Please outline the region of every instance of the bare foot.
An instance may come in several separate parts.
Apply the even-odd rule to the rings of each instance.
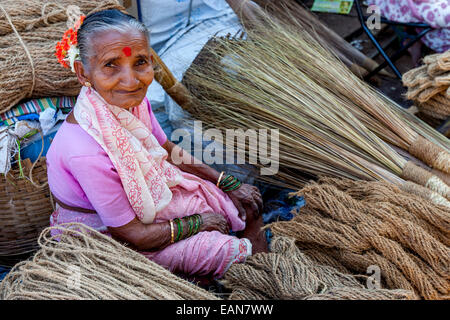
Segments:
[[[264,227],[262,216],[256,218],[248,217],[247,216],[246,227],[244,230],[237,233],[239,238],[245,238],[249,239],[252,244],[252,254],[263,252],[268,252],[268,246],[264,231],[260,229]]]

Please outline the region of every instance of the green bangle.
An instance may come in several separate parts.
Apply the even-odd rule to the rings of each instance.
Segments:
[[[195,220],[194,234],[197,234],[199,230],[200,224],[200,217],[198,214],[194,216],[196,221]]]
[[[221,189],[223,189],[227,188],[231,186],[240,180],[236,179],[238,178],[233,177],[232,180],[225,184],[221,186]]]
[[[177,225],[178,229],[177,234],[177,238],[176,236],[175,242],[179,241],[180,240],[180,236],[182,236],[183,230],[182,224],[180,219],[179,218],[175,218],[174,220]]]
[[[237,189],[241,186],[242,183],[238,180],[236,184],[227,189],[221,189],[225,192],[229,192]]]
[[[198,217],[200,222],[200,225],[203,224],[203,219],[201,215],[202,214],[197,214]]]
[[[188,237],[192,236],[193,232],[193,230],[194,224],[192,220],[192,216],[188,216],[190,217],[187,217],[189,229],[188,233],[186,237]]]
[[[232,179],[233,177],[232,175],[228,175],[220,182],[219,186],[223,186],[225,182],[226,183],[227,181],[231,181],[230,178]]]

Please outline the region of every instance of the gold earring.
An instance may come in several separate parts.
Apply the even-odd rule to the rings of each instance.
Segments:
[[[86,82],[83,84],[87,87],[91,87],[91,83],[87,81],[88,82]]]

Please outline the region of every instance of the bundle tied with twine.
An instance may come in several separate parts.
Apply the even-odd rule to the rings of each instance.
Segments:
[[[408,121],[399,117],[396,112],[391,110],[392,102],[353,74],[341,63],[337,64],[336,56],[331,54],[329,46],[322,44],[321,39],[331,37],[303,22],[303,20],[309,20],[298,18],[305,16],[298,13],[298,9],[292,9],[293,5],[290,0],[284,0],[268,6],[275,7],[277,13],[284,12],[280,18],[268,15],[263,10],[258,13],[255,7],[254,11],[259,20],[259,25],[252,24],[252,30],[247,30],[250,38],[254,38],[258,41],[265,39],[268,45],[274,40],[282,50],[286,50],[290,44],[295,49],[295,43],[305,41],[304,33],[314,40],[308,43],[315,49],[320,48],[319,53],[327,59],[318,62],[313,53],[307,60],[307,55],[303,56],[303,63],[312,64],[308,71],[312,76],[320,79],[320,84],[327,88],[331,91],[340,95],[357,118],[384,140],[409,152],[433,168],[449,173],[450,167],[450,156],[448,146],[448,139],[435,133],[429,135],[429,130],[418,130],[424,134],[425,140],[410,126]],[[295,53],[288,51],[287,57],[292,59]],[[273,32],[278,32],[278,36],[274,37]],[[307,49],[297,43],[302,50]],[[445,59],[441,65],[446,65]],[[284,41],[279,41],[278,37]]]
[[[45,229],[38,239],[40,250],[29,260],[18,263],[8,274],[0,284],[0,299],[11,300],[17,299],[46,300],[75,300],[84,299],[95,300],[99,299],[114,300],[169,299],[174,300],[184,299],[195,300],[217,300],[216,296],[197,286],[178,277],[159,265],[149,260],[143,255],[127,247],[107,236],[82,224],[76,223],[71,223]],[[51,230],[62,233],[51,237]]]
[[[0,113],[4,113],[22,100],[30,98],[38,98],[52,96],[77,96],[81,87],[75,75],[67,68],[63,68],[58,62],[54,54],[56,43],[61,40],[64,33],[68,28],[67,22],[73,21],[70,8],[78,7],[83,14],[87,14],[107,9],[117,9],[126,12],[117,0],[94,1],[82,0],[73,1],[65,0],[58,1],[22,0],[3,0],[0,4]]]
[[[433,54],[426,56],[423,60],[424,64],[405,73],[402,78],[403,83],[408,89],[406,95],[407,98],[414,101],[417,105],[420,111],[434,118],[444,120],[450,115],[450,51],[438,54]]]
[[[312,300],[400,300],[417,298],[412,291],[400,289],[395,290],[383,289],[374,287],[368,288],[354,276],[347,272],[342,268],[338,269],[313,260],[296,247],[294,238],[278,236],[272,239],[270,252],[256,254],[247,258],[246,263],[232,265],[221,282],[227,287],[233,290],[229,300],[253,300],[274,299],[289,300],[293,299]]]
[[[265,30],[248,30],[248,40],[216,38],[201,61],[196,61],[186,73],[183,80],[193,96],[183,107],[205,123],[223,130],[230,128],[252,128],[279,129],[279,152],[280,170],[276,179],[271,179],[272,183],[290,187],[300,187],[299,183],[304,183],[297,170],[314,175],[320,174],[364,180],[386,180],[400,185],[409,180],[433,190],[448,200],[450,195],[448,185],[430,172],[408,161],[385,142],[407,150],[413,155],[438,168],[444,168],[444,176],[449,165],[447,149],[420,136],[387,105],[386,100],[372,88],[365,84],[356,77],[331,53],[308,34],[298,33],[296,28],[274,20],[261,12]],[[247,155],[258,151],[246,149]]]
[[[305,196],[306,206],[298,211],[292,222],[276,222],[266,226],[277,236],[285,236],[294,238],[298,247],[313,260],[357,274],[365,274],[370,266],[378,266],[381,273],[382,288],[410,290],[423,299],[449,299],[450,281],[450,209],[444,206],[436,205],[386,182],[366,182],[322,177],[318,183],[311,183],[295,194]]]

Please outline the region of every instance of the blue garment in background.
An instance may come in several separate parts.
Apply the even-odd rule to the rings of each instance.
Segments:
[[[2,281],[9,272],[10,270],[11,269],[7,268],[0,266],[0,281]]]
[[[303,197],[295,196],[289,198],[289,193],[294,191],[286,189],[282,191],[278,194],[271,200],[267,201],[264,206],[264,211],[262,215],[264,225],[274,222],[279,221],[287,221],[291,220],[295,216],[290,212],[295,209],[299,209],[305,205],[305,201]],[[269,246],[273,235],[270,229],[266,229],[266,238]]]

